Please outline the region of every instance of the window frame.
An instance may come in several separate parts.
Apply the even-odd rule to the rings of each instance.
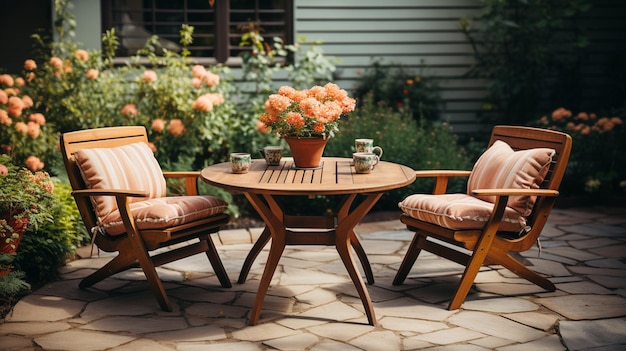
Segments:
[[[231,27],[230,16],[231,12],[230,5],[230,0],[216,0],[213,6],[215,13],[215,36],[214,57],[202,57],[190,55],[189,58],[195,63],[209,65],[221,63],[230,66],[242,66],[242,60],[240,56],[231,56],[232,52],[231,48],[238,47],[230,44],[230,40],[232,36],[230,32]],[[284,29],[285,35],[284,39],[285,43],[294,43],[295,34],[294,31],[294,8],[293,1],[289,0],[285,0],[285,5],[284,9],[285,17],[285,25]],[[102,33],[114,27],[113,20],[113,5],[111,0],[101,0]],[[127,62],[130,56],[121,56],[114,59],[115,63],[122,63]],[[255,12],[257,15],[261,12],[258,7],[258,0],[256,0]]]

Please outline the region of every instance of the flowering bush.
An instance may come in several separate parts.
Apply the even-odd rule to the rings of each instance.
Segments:
[[[565,108],[561,107],[553,111],[551,115],[542,117],[533,124],[542,127],[562,131],[572,135],[573,145],[567,172],[564,178],[562,188],[564,192],[572,194],[579,193],[601,193],[610,194],[623,193],[626,188],[626,152],[626,132],[624,128],[622,119],[618,116],[608,117],[600,117],[596,113],[580,112],[575,114]]]
[[[338,131],[338,125],[341,115],[354,111],[356,101],[348,96],[347,92],[333,83],[329,83],[323,86],[314,86],[307,90],[297,90],[289,86],[283,86],[279,89],[277,94],[271,94],[265,104],[266,112],[259,116],[259,121],[269,128],[280,137],[333,137]]]
[[[14,251],[19,241],[17,231],[18,227],[24,229],[37,227],[47,221],[52,221],[51,209],[54,204],[53,191],[54,187],[48,173],[39,171],[34,173],[27,169],[16,166],[10,162],[10,158],[6,155],[0,155],[0,244],[5,244]]]
[[[233,142],[238,125],[250,124],[250,129],[254,129],[254,119],[245,123],[238,118],[234,104],[229,95],[235,90],[229,79],[220,79],[230,70],[223,66],[214,66],[209,69],[192,63],[184,50],[181,54],[166,51],[164,57],[159,57],[155,54],[157,41],[155,37],[146,43],[146,47],[125,66],[113,66],[114,58],[98,51],[88,51],[80,49],[70,40],[52,46],[50,50],[41,50],[52,53],[36,61],[31,59],[26,60],[23,92],[29,96],[30,106],[33,111],[46,111],[46,119],[40,114],[23,113],[24,123],[19,124],[1,116],[10,116],[9,103],[5,103],[7,112],[1,115],[0,123],[11,123],[15,126],[8,136],[4,130],[0,136],[0,143],[8,145],[3,152],[20,150],[16,161],[24,162],[31,154],[42,160],[52,160],[59,132],[119,125],[143,125],[147,128],[155,155],[166,170],[199,169],[208,164],[224,161]],[[103,34],[104,53],[113,52],[117,42],[114,30]],[[48,135],[41,133],[38,139],[34,140],[46,120],[54,125],[55,132]],[[183,25],[180,38],[190,38],[193,28]],[[35,36],[40,47],[48,46],[43,39]],[[186,46],[188,39],[180,41]],[[33,159],[29,164],[35,164],[37,159]]]
[[[157,158],[163,167],[170,170],[199,169],[209,164],[224,161],[234,140],[234,135],[237,131],[236,124],[243,123],[235,113],[236,109],[230,95],[234,88],[229,80],[220,78],[228,72],[228,68],[221,66],[214,66],[209,69],[200,65],[193,65],[185,57],[170,53],[165,58],[159,58],[152,53],[147,57],[153,64],[152,69],[142,66],[138,66],[132,69],[132,74],[136,77],[133,84],[129,85],[129,90],[120,110],[122,115],[146,127]]]
[[[395,67],[386,66],[375,60],[365,72],[358,72],[359,79],[355,87],[354,95],[360,106],[366,99],[366,95],[371,95],[375,102],[383,102],[396,111],[403,109],[409,111],[414,119],[419,122],[421,118],[431,121],[438,121],[440,116],[441,99],[438,93],[438,87],[436,79],[427,76],[422,72],[416,72],[403,66]]]
[[[9,154],[16,164],[24,165],[33,171],[38,171],[43,169],[45,165],[42,159],[50,158],[54,151],[56,136],[54,129],[47,122],[45,115],[35,109],[35,100],[26,92],[36,65],[33,60],[28,60],[25,64],[28,80],[21,77],[14,77],[8,74],[0,74],[0,154]]]

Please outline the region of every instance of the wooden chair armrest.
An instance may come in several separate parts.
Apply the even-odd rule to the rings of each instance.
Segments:
[[[102,196],[110,196],[121,197],[125,198],[128,197],[147,197],[149,194],[149,192],[145,191],[125,190],[111,189],[84,189],[72,191],[72,195],[76,197]]]
[[[556,190],[542,189],[476,189],[471,193],[476,196],[534,196],[555,197],[559,195],[559,192]]]
[[[115,198],[122,221],[124,222],[127,233],[135,233],[131,236],[130,234],[131,240],[136,241],[141,240],[132,214],[129,207],[128,197],[147,197],[150,193],[147,191],[121,190],[113,189],[84,189],[72,191],[71,194],[76,197],[103,196],[115,196]],[[143,245],[143,243],[136,243],[139,245]]]
[[[432,193],[433,194],[437,195],[446,193],[449,178],[454,177],[469,177],[472,171],[462,170],[421,170],[416,172],[416,177],[426,177],[435,178],[435,182]]]
[[[186,195],[198,195],[198,186],[197,181],[200,176],[200,171],[164,171],[163,174],[165,178],[185,178],[185,187]]]
[[[417,177],[469,177],[472,171],[466,170],[419,170],[415,172]]]
[[[200,177],[200,171],[164,171],[162,172],[165,178],[196,178]]]

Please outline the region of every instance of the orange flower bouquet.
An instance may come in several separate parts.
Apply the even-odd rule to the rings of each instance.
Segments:
[[[280,137],[321,137],[325,139],[334,136],[338,131],[338,124],[340,117],[344,114],[354,111],[356,101],[348,96],[347,92],[331,82],[323,86],[314,86],[309,89],[297,90],[289,86],[282,86],[277,93],[270,95],[265,104],[266,112],[259,116],[259,121]]]

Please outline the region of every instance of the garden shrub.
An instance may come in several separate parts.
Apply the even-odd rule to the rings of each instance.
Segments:
[[[385,66],[375,60],[371,67],[360,77],[354,92],[354,96],[360,104],[366,101],[365,97],[369,94],[375,103],[384,102],[395,111],[402,109],[408,110],[416,121],[424,118],[430,121],[438,121],[439,117],[441,100],[438,94],[438,86],[433,78],[426,77],[402,66]]]
[[[71,258],[76,247],[90,242],[90,235],[85,228],[71,193],[69,182],[54,180],[54,192],[55,204],[51,210],[54,221],[45,222],[35,230],[26,230],[18,248],[14,262],[15,270],[26,272],[26,279],[33,287],[37,287],[46,282],[52,281],[57,275],[58,268],[64,265],[67,259]]]
[[[524,1],[516,0],[480,0],[481,10],[476,16],[460,19],[461,27],[473,49],[476,62],[467,73],[468,77],[488,79],[488,96],[484,104],[485,118],[491,123],[519,124],[528,122],[541,112],[542,99],[556,100],[568,96],[571,100],[582,82],[579,78],[584,49],[589,45],[581,25],[574,22],[576,16],[591,9],[591,1],[581,0]]]
[[[620,196],[626,192],[626,152],[626,129],[623,124],[623,119],[618,111],[610,115],[600,115],[595,113],[581,112],[575,113],[565,108],[561,107],[535,121],[530,124],[534,126],[562,131],[571,135],[573,142],[570,158],[560,189],[563,196],[592,195],[597,198],[605,196]]]
[[[163,57],[156,56],[156,37],[152,37],[128,65],[116,67],[112,65],[114,57],[103,57],[99,51],[88,52],[79,48],[66,57],[60,57],[63,51],[52,48],[50,57],[46,57],[32,72],[33,79],[24,87],[30,94],[37,97],[40,109],[48,111],[48,120],[55,122],[60,132],[117,125],[144,125],[149,132],[149,136],[162,167],[167,170],[200,169],[208,164],[225,161],[233,140],[246,140],[233,137],[241,125],[252,124],[253,120],[241,121],[230,95],[235,89],[229,79],[224,78],[228,72],[228,67],[218,65],[208,68],[192,64],[185,51],[180,54],[166,51]],[[105,52],[114,51],[109,45],[116,45],[117,41],[113,30],[104,35]],[[184,26],[181,30],[181,38],[188,38],[194,28]],[[70,40],[67,47],[74,47]],[[180,41],[184,46],[188,42]]]

